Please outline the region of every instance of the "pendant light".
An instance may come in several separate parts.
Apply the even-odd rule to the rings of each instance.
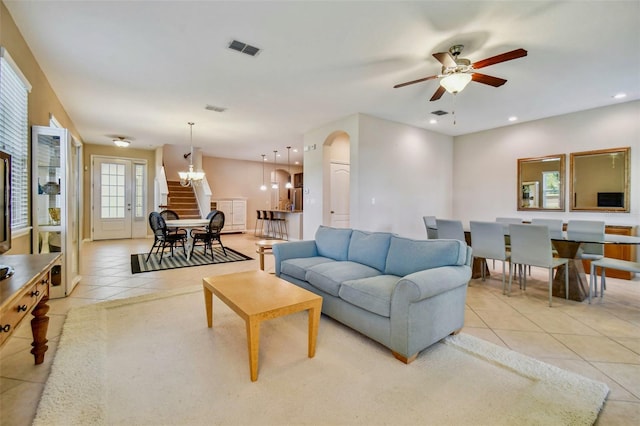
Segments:
[[[271,188],[274,189],[278,189],[279,187],[277,180],[276,158],[278,150],[274,150],[274,179],[271,184]]]
[[[197,184],[204,179],[205,173],[201,171],[196,172],[193,168],[193,145],[192,130],[195,123],[191,122],[187,122],[190,127],[190,153],[184,155],[185,159],[188,155],[190,159],[190,165],[187,171],[178,172],[180,178],[180,182],[181,186],[186,187],[192,186]]]
[[[265,168],[264,164],[266,160],[266,155],[264,154],[262,154],[262,186],[261,184],[260,189],[261,191],[265,191],[267,190],[267,186],[265,184]]]
[[[287,155],[288,173],[289,175],[288,180],[285,186],[285,188],[289,189],[293,188],[292,181],[292,179],[290,167],[290,152],[291,146],[287,146]]]

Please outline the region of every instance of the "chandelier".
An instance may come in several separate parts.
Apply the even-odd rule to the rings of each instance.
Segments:
[[[179,171],[180,182],[181,186],[186,187],[192,186],[197,184],[204,179],[205,173],[201,171],[194,171],[193,162],[193,136],[192,130],[194,123],[192,122],[187,122],[190,127],[190,153],[184,155],[185,158],[190,157],[190,162],[188,171]]]

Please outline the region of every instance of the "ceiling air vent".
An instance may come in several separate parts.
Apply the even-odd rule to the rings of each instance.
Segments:
[[[231,41],[228,47],[233,50],[252,56],[256,56],[260,51],[260,49],[254,46],[249,45],[245,43],[236,40],[232,40],[234,41]]]
[[[431,112],[431,114],[435,115],[440,116],[448,114],[448,112],[442,110],[439,110]]]
[[[204,109],[216,112],[222,112],[226,111],[227,108],[223,107],[213,106],[215,105],[206,105]]]

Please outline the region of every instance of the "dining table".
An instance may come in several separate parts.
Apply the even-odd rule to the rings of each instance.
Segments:
[[[582,244],[613,244],[640,245],[640,237],[615,234],[605,234],[603,239],[589,237],[585,236],[569,238],[565,230],[561,238],[552,238],[551,241],[553,246],[557,252],[559,257],[569,259],[568,263],[559,267],[554,277],[552,288],[552,295],[558,297],[565,297],[564,280],[564,267],[569,268],[569,299],[581,302],[587,298],[589,293],[589,283],[585,273],[579,250]]]
[[[569,268],[569,300],[580,301],[584,300],[588,297],[589,289],[589,282],[586,276],[580,254],[580,248],[582,244],[615,244],[640,245],[640,237],[615,234],[605,234],[604,239],[594,238],[583,234],[580,238],[569,238],[565,230],[561,238],[551,238],[551,243],[558,254],[558,257],[569,259],[569,262],[565,265],[561,265],[557,270],[552,285],[552,292],[553,296],[565,298],[564,267]],[[478,258],[474,258],[472,266],[472,278],[480,278],[482,275],[482,267],[485,266],[485,276],[489,276],[489,271],[485,262]],[[469,231],[465,230],[466,243],[472,247],[472,243]],[[508,227],[504,227],[504,237],[508,239],[509,233]]]
[[[191,252],[191,248],[193,243],[193,239],[191,235],[191,230],[194,228],[198,228],[205,227],[209,224],[210,220],[206,219],[173,219],[165,221],[167,228],[176,229],[185,229],[187,232],[186,254],[187,260],[190,260]]]

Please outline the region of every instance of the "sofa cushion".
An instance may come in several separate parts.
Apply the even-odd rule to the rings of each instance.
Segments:
[[[322,263],[335,262],[333,259],[326,258],[324,257],[316,256],[314,257],[310,257],[289,259],[281,262],[281,274],[285,274],[301,280],[305,280],[306,273],[308,268]]]
[[[392,235],[385,268],[385,274],[404,276],[422,270],[430,269],[435,267],[452,265],[457,266],[464,265],[467,257],[467,247],[465,243],[457,240],[415,240]]]
[[[380,232],[370,233],[357,230],[353,230],[350,241],[348,253],[348,260],[367,265],[377,269],[380,271],[384,271],[390,242],[391,234]]]
[[[323,263],[308,268],[305,278],[307,282],[319,289],[334,296],[338,297],[341,284],[345,281],[361,278],[372,277],[380,274],[379,270],[358,263],[347,261],[338,261]]]
[[[352,231],[351,229],[335,228],[324,226],[320,226],[317,231],[315,236],[315,240],[318,253],[321,256],[341,261],[347,260],[349,244]]]
[[[339,297],[347,302],[373,313],[386,317],[390,317],[391,296],[396,285],[401,278],[394,275],[380,275],[374,277],[352,280],[343,282],[339,292]]]

